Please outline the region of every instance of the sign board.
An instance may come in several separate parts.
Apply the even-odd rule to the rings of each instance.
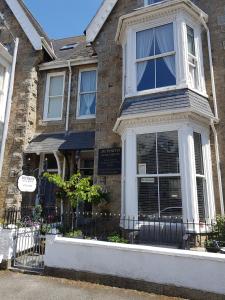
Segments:
[[[101,149],[99,150],[98,163],[98,175],[104,176],[107,175],[120,175],[121,173],[121,148],[111,148],[107,149]]]
[[[18,189],[22,192],[34,192],[36,189],[37,185],[37,181],[35,177],[31,176],[30,176],[23,175],[19,177],[18,182]]]

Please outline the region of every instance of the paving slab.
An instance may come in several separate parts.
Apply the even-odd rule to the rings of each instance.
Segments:
[[[107,287],[99,285],[63,279],[19,273],[7,271],[0,271],[0,300],[32,300],[36,299],[41,300],[92,300],[160,300],[177,300],[182,298],[174,298],[151,294],[144,293],[135,291],[116,288]]]

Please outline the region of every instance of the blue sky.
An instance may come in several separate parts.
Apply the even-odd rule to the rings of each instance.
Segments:
[[[23,0],[32,13],[42,26],[43,28],[50,38],[60,38],[83,34],[83,32],[101,4],[103,0]]]

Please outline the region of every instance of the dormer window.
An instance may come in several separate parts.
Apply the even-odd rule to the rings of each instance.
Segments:
[[[173,23],[172,23],[138,32],[136,34],[136,53],[137,75],[137,91],[141,91],[164,87],[168,86],[172,86],[176,84],[175,54],[174,43],[173,27]]]

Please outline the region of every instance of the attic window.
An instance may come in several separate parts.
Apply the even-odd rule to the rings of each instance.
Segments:
[[[64,45],[61,49],[60,47],[60,51],[68,50],[73,49],[79,44],[76,43],[72,43],[74,44],[70,44]]]

